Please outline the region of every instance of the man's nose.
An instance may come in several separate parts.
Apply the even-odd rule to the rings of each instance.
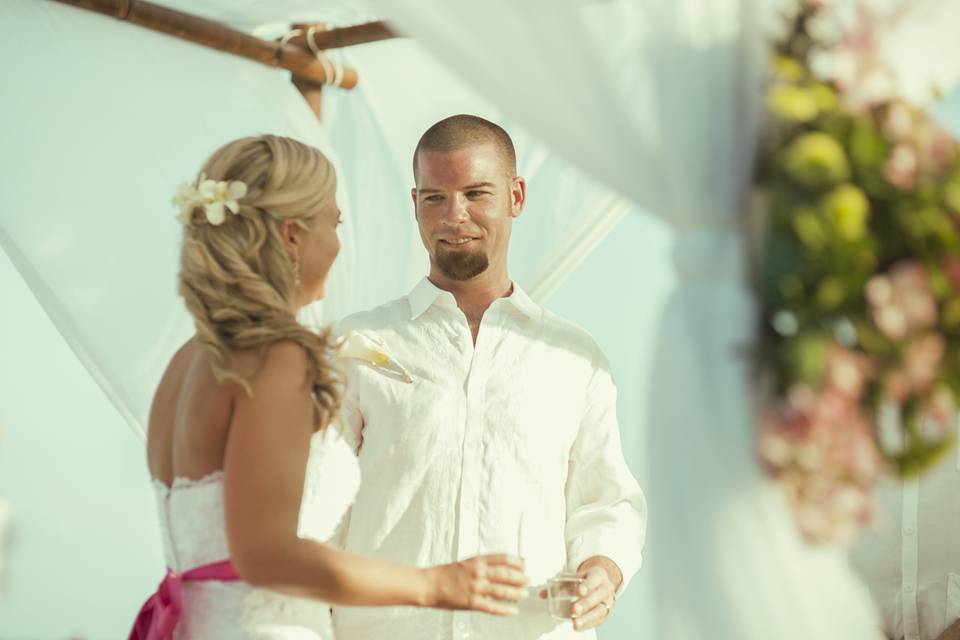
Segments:
[[[453,224],[462,222],[469,219],[469,213],[467,208],[468,204],[468,200],[462,194],[458,194],[453,197],[449,198],[447,206],[444,212],[444,221]]]

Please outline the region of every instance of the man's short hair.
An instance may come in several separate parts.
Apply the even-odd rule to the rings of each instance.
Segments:
[[[414,177],[418,177],[418,158],[421,150],[447,152],[458,150],[466,147],[488,143],[493,144],[500,155],[505,167],[512,177],[516,175],[516,155],[513,143],[508,133],[499,125],[474,115],[461,114],[448,117],[432,125],[421,137],[416,147],[413,159]]]

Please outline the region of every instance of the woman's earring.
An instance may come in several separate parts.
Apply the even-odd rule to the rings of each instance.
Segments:
[[[300,277],[300,271],[299,262],[294,261],[293,266],[294,278],[296,286],[300,286],[301,282]]]

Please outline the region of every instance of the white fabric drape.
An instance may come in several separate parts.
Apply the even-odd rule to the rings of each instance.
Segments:
[[[610,68],[619,52],[612,46],[600,48],[584,34],[584,24],[599,32],[617,27],[616,39],[629,41],[635,34],[624,30],[639,23],[626,11],[613,16],[614,3],[490,0],[479,7],[468,2],[428,0],[395,3],[384,0],[366,0],[368,5],[421,43],[508,116],[590,174],[642,203],[644,198],[655,198],[666,190],[656,160],[663,147],[662,136],[649,116],[655,107],[652,96],[631,92],[630,82],[622,82]],[[633,103],[631,110],[605,108],[603,101],[613,97],[619,105],[628,99]],[[634,166],[621,162],[626,158],[641,162],[652,171],[638,176]]]
[[[361,82],[354,92],[326,92],[324,104],[324,122],[340,161],[352,211],[352,226],[357,238],[353,255],[343,251],[338,261],[350,262],[353,281],[349,290],[332,287],[323,306],[327,319],[335,319],[357,310],[367,309],[405,294],[426,272],[428,266],[416,225],[409,191],[413,185],[412,154],[418,138],[432,123],[452,114],[469,112],[498,121],[509,129],[516,143],[519,173],[528,180],[528,206],[514,227],[511,245],[511,271],[515,279],[544,301],[610,231],[633,205],[571,166],[484,98],[442,68],[414,39],[397,39],[333,53],[346,64],[361,70]]]
[[[212,150],[232,138],[266,132],[290,135],[333,153],[322,129],[284,72],[184,42],[102,16],[54,3],[19,0],[0,4],[0,39],[6,60],[30,60],[30,64],[0,64],[4,109],[0,132],[6,152],[0,162],[3,177],[0,228],[3,247],[60,331],[137,433],[141,434],[152,393],[168,358],[193,329],[176,290],[179,229],[169,200],[180,182],[192,179]],[[349,213],[349,196],[341,189],[340,206]],[[351,277],[341,269],[340,280]]]
[[[545,302],[557,289],[562,283],[602,241],[635,206],[624,198],[611,195],[601,201],[592,214],[584,217],[572,231],[568,232],[563,241],[544,257],[531,279],[528,291],[531,298],[541,303]]]
[[[190,178],[211,149],[233,137],[261,132],[285,133],[341,155],[340,205],[346,215],[341,258],[332,275],[327,302],[306,314],[316,324],[403,294],[426,269],[409,200],[409,156],[420,133],[438,118],[465,110],[500,121],[515,135],[521,172],[532,178],[527,210],[515,228],[511,260],[515,278],[547,296],[623,214],[609,188],[673,225],[678,282],[661,321],[647,420],[622,427],[649,431],[651,533],[647,555],[659,617],[653,637],[678,639],[867,638],[864,600],[838,552],[803,547],[776,492],[761,479],[752,463],[747,388],[742,364],[731,352],[750,339],[750,299],[742,283],[741,238],[735,227],[749,175],[757,108],[758,36],[752,20],[767,6],[760,0],[629,0],[599,2],[424,0],[367,2],[420,40],[436,58],[398,40],[359,48],[345,53],[361,70],[361,89],[353,93],[325,92],[328,139],[283,73],[89,13],[46,2],[16,0],[0,3],[0,44],[7,60],[30,60],[30,64],[0,64],[4,114],[0,135],[8,152],[1,161],[0,242],[70,345],[131,424],[141,424],[161,367],[192,327],[175,290],[178,233],[168,201],[178,182]],[[177,1],[165,3],[249,29],[267,20],[314,19],[314,0]],[[468,88],[453,85],[436,61],[445,62]],[[616,616],[632,615],[623,602]],[[603,184],[581,178],[576,167]]]
[[[589,3],[491,0],[481,12],[469,0],[422,0],[400,4],[377,0],[369,3],[409,33],[518,122],[578,166],[671,223],[676,230],[675,265],[679,281],[663,315],[647,424],[624,426],[648,429],[651,464],[648,492],[651,513],[647,571],[652,571],[657,615],[655,636],[681,640],[808,639],[846,640],[875,637],[868,597],[850,573],[841,550],[806,548],[794,532],[791,518],[775,489],[763,480],[752,458],[750,406],[745,364],[735,351],[751,341],[752,311],[743,271],[741,237],[736,228],[749,180],[757,125],[763,56],[759,30],[766,4],[757,0],[696,0]]]

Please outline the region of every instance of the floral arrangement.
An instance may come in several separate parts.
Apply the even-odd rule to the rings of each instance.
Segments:
[[[765,382],[758,445],[760,460],[784,490],[805,539],[814,542],[850,541],[871,515],[871,488],[885,472],[905,478],[932,466],[953,443],[960,386],[960,154],[956,140],[927,113],[899,98],[894,74],[882,64],[880,32],[891,23],[868,11],[864,2],[851,3],[853,19],[837,10],[834,2],[799,1],[774,49],[771,81],[766,94],[767,117],[756,184],[761,217],[755,278],[762,315],[762,337],[759,352],[760,378]]]

